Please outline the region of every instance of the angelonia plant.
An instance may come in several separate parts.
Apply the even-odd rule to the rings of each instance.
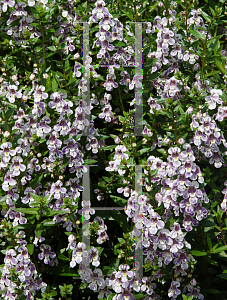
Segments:
[[[0,241],[0,298],[6,300],[54,299],[153,300],[177,299],[226,300],[227,260],[227,130],[227,2],[223,0],[182,0],[172,1],[102,0],[92,1],[62,0],[0,0],[0,202],[1,206]],[[137,23],[141,25],[142,45],[140,51],[142,58],[141,66],[137,61]],[[141,108],[141,135],[135,133],[136,123],[135,114]],[[89,226],[89,232],[84,230],[85,220]],[[84,193],[89,193],[89,201],[85,200]],[[90,183],[84,183],[86,173]],[[85,243],[84,236],[89,237],[89,243]]]

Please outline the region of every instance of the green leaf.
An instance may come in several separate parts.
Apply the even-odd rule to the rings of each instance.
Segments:
[[[10,108],[12,109],[7,110],[6,115],[7,121],[12,114],[13,114],[15,109],[14,108]]]
[[[225,63],[222,63],[222,61],[217,59],[215,59],[215,63],[218,68],[222,73],[227,75],[227,72],[225,68]]]
[[[133,14],[130,12],[126,10],[121,9],[121,10],[125,16],[126,15],[132,22],[133,20]]]
[[[208,254],[204,251],[201,251],[194,250],[190,251],[190,254],[196,256],[205,256]]]
[[[110,195],[110,196],[117,205],[124,207],[127,203],[128,200],[126,199],[124,199],[120,197],[112,195]]]
[[[56,51],[56,47],[54,46],[51,46],[47,47],[50,51]]]
[[[36,234],[38,240],[41,236],[42,228],[42,224],[40,223],[38,223],[36,227]]]
[[[205,20],[210,23],[212,20],[210,16],[206,13],[203,11],[201,11],[201,13]]]
[[[190,33],[194,36],[199,39],[201,39],[205,40],[205,35],[201,33],[197,30],[193,29],[189,29]]]
[[[224,246],[217,248],[211,251],[213,252],[210,253],[217,253],[227,250],[227,245],[225,246]]]
[[[220,37],[215,37],[208,41],[208,48],[206,54],[207,56],[210,55],[215,48],[219,41]]]
[[[124,232],[128,233],[130,231],[130,227],[127,221],[127,216],[122,214],[118,211],[112,211],[112,215],[114,219],[118,222]]]
[[[70,258],[69,258],[62,254],[58,254],[57,256],[60,260],[69,261],[70,261]]]
[[[161,72],[154,72],[156,73],[151,73],[153,74],[149,75],[149,81],[155,80],[155,79],[159,77],[160,73]]]
[[[30,194],[35,201],[36,203],[40,203],[40,200],[42,197],[38,195],[36,195],[32,193],[30,193]]]
[[[144,294],[140,293],[136,295],[135,294],[135,299],[140,299],[144,297]]]
[[[212,222],[213,221],[203,219],[200,223],[200,226],[205,227],[212,227],[216,224]]]
[[[67,211],[62,211],[64,210],[60,211],[62,210],[53,210],[47,207],[43,208],[43,209],[45,212],[45,216],[49,216],[47,217],[51,216],[63,214],[67,214]]]
[[[105,151],[110,150],[111,150],[115,149],[117,145],[111,145],[107,146],[100,148]]]
[[[195,297],[191,296],[190,296],[188,299],[186,295],[182,295],[183,299],[184,300],[191,300]]]
[[[58,87],[58,84],[55,78],[52,80],[52,90],[53,92],[57,91]]]
[[[105,266],[104,265],[103,270],[104,275],[108,275],[113,273],[115,270],[116,269],[114,269],[109,266]]]
[[[118,41],[115,46],[118,47],[125,47],[126,45],[124,42],[120,41]]]
[[[99,162],[97,160],[91,159],[85,159],[84,162],[85,165],[93,164]]]
[[[216,275],[218,277],[223,279],[227,279],[227,273],[222,274]]]
[[[72,77],[67,84],[68,85],[73,84],[71,83],[76,82],[76,84],[81,80],[76,78],[78,77]]]
[[[207,236],[207,240],[209,251],[213,250],[212,249],[212,242],[210,238],[208,237]]]
[[[28,252],[31,256],[32,255],[34,251],[34,244],[28,244],[27,246]]]
[[[138,154],[137,152],[136,156],[140,156],[145,153],[152,150],[151,149],[150,147],[148,148],[144,148],[138,151]]]
[[[39,214],[38,209],[32,208],[15,208],[17,209],[13,209],[16,211],[27,214],[33,214],[38,215]]]
[[[39,177],[38,177],[31,182],[30,185],[32,188],[33,189],[35,190],[38,185],[38,184],[41,180],[43,178],[43,174]]]
[[[221,292],[215,289],[205,289],[205,292],[212,294],[220,294]]]
[[[46,220],[42,222],[42,225],[45,226],[52,226],[56,224],[55,221],[46,221]]]

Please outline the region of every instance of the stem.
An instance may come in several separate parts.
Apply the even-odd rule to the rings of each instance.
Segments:
[[[119,96],[120,102],[121,107],[122,111],[125,111],[123,103],[120,89],[119,84],[118,76],[115,77],[117,77],[118,87]]]
[[[207,49],[207,45],[208,35],[210,31],[211,26],[215,19],[216,19],[216,15],[212,20],[207,30],[205,41],[203,45],[203,54],[202,61],[201,76],[201,80],[204,81],[204,77],[205,61],[206,56],[205,54]]]
[[[226,246],[226,243],[223,235],[221,226],[219,226],[220,231],[224,245]]]
[[[72,213],[73,221],[77,234],[77,237],[79,238],[80,242],[81,240],[77,226],[76,221],[74,217],[74,215],[72,211],[72,208],[69,208],[70,210],[71,215]]]
[[[187,1],[187,0],[186,1],[186,21],[185,19],[186,23],[185,26],[186,24],[186,35],[188,39],[188,28],[187,24],[188,16],[188,9],[190,5],[190,0],[189,0],[189,4]]]
[[[8,132],[10,133],[9,137],[10,141],[12,144],[13,145],[11,134],[10,129],[8,124],[6,115],[3,104],[2,103],[0,99],[1,108],[3,112],[4,118],[7,128]]]
[[[135,2],[133,1],[134,8],[135,16],[135,21],[137,21],[137,11]]]
[[[173,117],[173,121],[174,131],[176,142],[177,146],[178,144],[178,139],[176,125],[174,121],[175,121],[174,110],[173,106],[170,108],[172,109]]]
[[[65,72],[65,68],[62,56],[61,52],[60,54],[61,59],[63,70],[63,74],[65,81],[66,88],[68,93],[69,93],[69,96],[71,94],[67,85],[67,81]],[[72,94],[71,97],[72,99]]]
[[[33,46],[33,51],[35,60],[37,65],[37,69],[41,84],[43,85],[43,83],[41,75],[39,68],[39,66],[37,58],[35,54],[34,48]]]
[[[44,29],[42,21],[42,17],[41,19],[41,23],[42,31],[42,44],[43,54],[44,66],[44,70],[46,70],[46,64],[45,49],[45,40],[44,33]]]

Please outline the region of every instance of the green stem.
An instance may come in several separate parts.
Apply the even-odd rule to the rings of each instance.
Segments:
[[[120,89],[119,85],[119,81],[118,76],[116,76],[117,78],[118,88],[120,103],[122,111],[122,112],[125,111],[123,103]]]
[[[38,61],[34,50],[34,46],[33,48],[33,52],[36,64],[37,64],[37,69],[40,81],[43,86],[43,82],[39,68],[39,66]]]
[[[6,115],[4,107],[0,99],[1,108],[3,112],[4,118],[7,128],[8,132],[10,133],[9,137],[10,141],[12,144],[13,145],[11,134],[11,132],[8,124]]]
[[[175,135],[176,143],[178,146],[178,139],[176,126],[175,121],[174,108],[172,105],[171,110],[172,108],[173,119],[174,133]]]
[[[73,219],[73,223],[74,223],[77,234],[77,236],[81,242],[81,237],[80,237],[76,222],[74,215],[72,211],[72,208],[68,208],[70,209],[70,213],[72,214]]]
[[[60,54],[61,59],[63,70],[63,74],[65,81],[66,88],[69,95],[71,94],[67,85],[67,81],[65,72],[65,68],[62,56],[61,52]],[[72,94],[71,97],[72,99]]]
[[[186,34],[188,39],[188,28],[187,24],[188,16],[188,9],[190,6],[190,0],[189,0],[189,4],[187,1],[187,0],[186,1],[186,25],[185,23],[186,27]]]
[[[219,226],[220,231],[224,245],[226,246],[226,243],[223,235],[221,226]]]
[[[205,41],[203,45],[203,54],[202,61],[201,76],[201,80],[204,81],[205,69],[205,60],[206,56],[205,54],[207,49],[207,45],[208,35],[210,31],[210,29],[212,25],[212,24],[215,20],[217,16],[215,16],[212,20],[207,30]]]
[[[134,7],[135,19],[135,23],[137,20],[137,11],[135,2],[133,2]]]
[[[46,70],[46,64],[45,49],[45,40],[44,33],[44,29],[42,21],[42,17],[41,19],[42,33],[42,46],[43,52],[44,66],[44,70]]]

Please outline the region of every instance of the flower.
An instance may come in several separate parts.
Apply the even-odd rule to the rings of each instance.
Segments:
[[[128,154],[124,153],[124,152],[128,151],[126,147],[122,145],[118,145],[115,149],[115,152],[114,159],[119,160],[121,161],[123,158],[127,160],[129,159],[129,158]]]
[[[14,176],[18,176],[20,175],[20,171],[23,172],[26,170],[26,166],[23,164],[20,163],[24,161],[23,160],[20,156],[14,156],[12,159],[12,163],[10,167],[10,171],[12,171],[12,175]]]
[[[45,264],[49,264],[50,266],[51,260],[50,262],[50,258],[55,258],[56,256],[56,254],[55,253],[50,251],[51,247],[48,245],[43,244],[40,246],[40,250],[42,251],[39,255],[38,253],[38,257],[41,261],[44,257],[44,262]]]

